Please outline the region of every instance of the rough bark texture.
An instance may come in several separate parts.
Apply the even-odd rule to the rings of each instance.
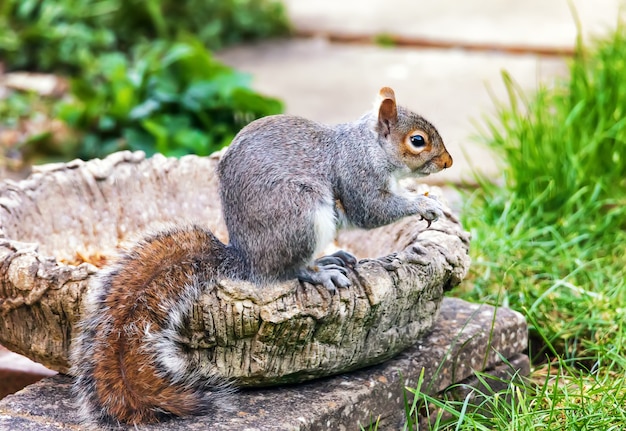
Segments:
[[[198,301],[182,341],[189,345],[190,359],[211,364],[223,375],[235,378],[244,386],[299,381],[358,368],[385,360],[412,344],[431,327],[438,312],[444,289],[460,283],[468,268],[469,237],[451,214],[426,230],[426,222],[411,218],[374,231],[345,233],[338,240],[338,245],[363,258],[351,276],[355,286],[333,295],[322,287],[292,281],[261,289],[246,283],[223,280]],[[160,224],[192,222],[206,225],[223,241],[228,240],[220,209],[215,172],[219,154],[205,158],[190,156],[177,160],[156,156],[147,160],[142,153],[121,152],[102,160],[43,166],[28,179],[18,183],[7,181],[0,186],[0,343],[53,369],[67,371],[68,351],[74,327],[80,316],[81,299],[100,264],[112,256],[119,245]],[[396,252],[394,258],[374,258]],[[417,245],[421,254],[409,253]]]

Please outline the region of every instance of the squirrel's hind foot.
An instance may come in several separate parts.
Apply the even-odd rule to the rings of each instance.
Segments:
[[[348,277],[348,269],[353,269],[357,263],[357,259],[350,253],[340,250],[328,256],[324,256],[316,260],[310,267],[302,268],[297,274],[297,278],[301,281],[316,284],[321,284],[332,293],[336,292],[338,288],[347,288],[351,286],[351,282]]]

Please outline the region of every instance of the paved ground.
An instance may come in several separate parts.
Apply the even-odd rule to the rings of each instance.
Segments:
[[[286,102],[288,112],[326,123],[334,123],[355,120],[372,107],[379,89],[386,85],[395,89],[398,102],[420,113],[437,126],[454,160],[454,168],[428,178],[430,182],[467,180],[471,178],[471,165],[490,175],[496,175],[498,171],[491,152],[471,138],[476,129],[474,123],[493,107],[490,90],[501,100],[506,96],[500,75],[503,69],[510,71],[523,88],[530,88],[536,85],[538,77],[546,78],[563,73],[565,67],[562,58],[541,58],[533,55],[513,56],[490,52],[467,53],[461,50],[444,50],[438,49],[420,50],[408,48],[390,49],[364,45],[345,45],[330,43],[321,39],[300,39],[288,41],[265,43],[255,47],[243,47],[230,50],[220,55],[223,60],[253,74],[255,87],[265,93],[278,96]]]
[[[524,2],[509,0],[441,0],[436,2],[420,0],[285,0],[297,35],[318,35],[310,39],[299,38],[236,48],[220,53],[219,57],[237,68],[252,73],[256,89],[286,100],[288,112],[329,123],[354,120],[370,107],[379,88],[387,84],[395,89],[399,102],[421,113],[437,125],[455,160],[455,167],[431,180],[457,182],[470,179],[472,167],[496,177],[499,171],[493,155],[471,138],[476,132],[475,123],[494,109],[490,91],[501,101],[506,95],[499,75],[506,69],[523,88],[531,90],[541,83],[549,85],[566,73],[566,59],[559,55],[539,55],[572,51],[577,32],[567,0],[531,0]],[[623,0],[571,0],[580,18],[585,39],[615,26]],[[47,372],[15,355],[0,350],[0,395],[9,385],[10,378],[27,384]],[[394,35],[408,40],[414,47],[386,48],[369,44],[342,44],[327,41],[350,37],[363,39],[381,34]]]
[[[577,33],[573,10],[579,17],[585,37],[604,31],[608,27],[614,27],[622,0],[528,0],[523,2],[511,0],[440,0],[436,1],[416,0],[283,0],[288,6],[291,18],[298,30],[349,33],[367,33],[371,34],[388,33],[447,42],[460,45],[475,44],[485,44],[499,46],[522,46],[538,48],[571,48],[575,40]]]

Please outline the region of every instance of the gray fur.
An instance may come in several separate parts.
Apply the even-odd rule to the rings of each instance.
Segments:
[[[429,221],[435,220],[442,214],[440,204],[429,197],[408,198],[395,191],[396,177],[412,174],[422,176],[438,171],[427,154],[423,154],[418,168],[411,171],[398,152],[398,141],[415,128],[427,131],[437,151],[432,157],[445,150],[438,132],[427,120],[399,106],[396,124],[380,124],[376,112],[368,113],[356,122],[329,127],[300,117],[282,115],[267,117],[251,123],[239,133],[221,160],[218,169],[223,209],[232,247],[238,251],[245,263],[244,278],[259,283],[296,276],[305,281],[345,287],[347,279],[339,275],[336,268],[326,268],[330,273],[316,278],[315,272],[324,272],[325,267],[311,268],[315,252],[328,244],[318,244],[314,223],[316,213],[323,207],[332,210],[337,227],[343,223],[368,229],[388,224],[410,215],[419,214]],[[341,202],[345,213],[335,205],[337,200]]]

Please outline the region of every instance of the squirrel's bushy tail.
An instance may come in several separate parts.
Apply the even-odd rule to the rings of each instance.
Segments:
[[[74,386],[82,418],[87,422],[107,425],[153,423],[167,416],[182,416],[206,413],[212,409],[225,407],[230,389],[224,379],[217,378],[186,360],[178,342],[180,329],[188,315],[195,300],[213,283],[228,253],[227,248],[208,230],[195,226],[172,228],[149,236],[121,255],[117,262],[101,273],[92,285],[85,301],[84,314],[78,334],[72,345],[72,373],[77,377]]]

